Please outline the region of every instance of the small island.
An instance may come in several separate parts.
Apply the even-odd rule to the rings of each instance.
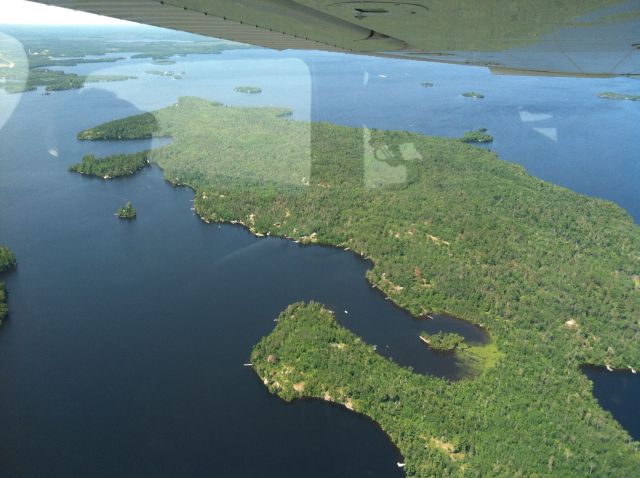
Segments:
[[[3,245],[0,245],[0,273],[15,269],[17,262],[14,253],[7,247]],[[8,306],[6,302],[6,290],[3,282],[0,282],[0,325],[8,314]]]
[[[426,87],[433,87],[434,85],[433,83],[429,82],[423,82],[422,81],[421,86]]]
[[[612,92],[602,92],[597,96],[604,99],[617,100],[640,101],[640,95],[623,94]]]
[[[431,335],[423,331],[420,333],[419,338],[428,345],[431,349],[441,351],[452,351],[464,345],[464,337],[456,333],[447,333],[441,332]]]
[[[119,208],[116,214],[120,219],[132,219],[136,218],[136,211],[131,202],[129,201],[123,206]]]
[[[87,175],[96,176],[106,180],[111,179],[116,177],[132,175],[138,171],[149,165],[149,158],[150,151],[149,150],[131,154],[119,154],[110,156],[103,158],[96,158],[91,153],[84,156],[81,162],[70,166],[69,171]]]
[[[181,72],[180,74],[174,72],[170,70],[148,70],[144,72],[149,75],[161,76],[175,79],[177,80],[182,79],[185,74],[185,72]]]
[[[172,65],[176,63],[176,61],[167,59],[160,59],[152,61],[152,64],[157,65]]]
[[[473,130],[465,132],[463,137],[459,140],[466,143],[489,143],[493,141],[493,136],[487,133],[487,128],[482,127],[477,130]]]
[[[241,93],[250,94],[258,94],[262,92],[261,88],[253,86],[239,86],[234,88],[234,91]]]
[[[461,95],[464,97],[475,98],[480,99],[484,98],[484,95],[480,93],[472,91],[470,92],[466,92]]]

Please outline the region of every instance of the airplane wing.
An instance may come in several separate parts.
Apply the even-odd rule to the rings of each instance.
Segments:
[[[498,74],[556,74],[574,76],[599,76],[640,75],[640,0],[488,0],[480,2],[473,0],[349,1],[330,0],[35,0],[44,3],[162,27],[277,49],[311,49],[486,66]]]

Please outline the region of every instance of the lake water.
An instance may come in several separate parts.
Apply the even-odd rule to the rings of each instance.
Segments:
[[[493,77],[481,69],[322,54],[247,50],[180,58],[175,65],[152,65],[146,60],[131,60],[107,65],[79,65],[66,71],[135,74],[139,79],[43,96],[37,92],[23,95],[12,117],[0,131],[0,238],[18,254],[19,270],[4,276],[10,295],[11,319],[0,328],[0,470],[4,476],[211,476],[212,469],[220,477],[301,476],[402,477],[394,462],[401,459],[384,434],[371,421],[335,406],[311,400],[287,404],[268,393],[246,363],[253,345],[272,330],[274,317],[292,301],[315,299],[335,310],[339,321],[399,363],[412,366],[418,371],[455,379],[463,373],[450,356],[432,353],[416,339],[421,330],[460,330],[469,340],[483,341],[482,331],[461,321],[439,317],[432,321],[412,319],[367,284],[363,274],[371,265],[354,255],[332,248],[304,247],[276,238],[257,239],[240,227],[204,224],[190,212],[192,191],[169,187],[156,167],[132,177],[106,182],[66,172],[86,152],[103,155],[162,145],[162,141],[78,143],[74,136],[80,130],[108,120],[166,106],[182,95],[202,96],[230,104],[289,106],[297,119],[325,120],[348,125],[400,129],[452,136],[483,125],[497,138],[492,146],[504,159],[524,164],[533,174],[588,194],[615,200],[639,220],[640,210],[633,193],[640,187],[640,146],[631,132],[640,121],[639,104],[600,100],[594,95],[601,90],[630,91],[639,83],[628,80],[582,80]],[[135,222],[119,222],[112,214],[125,200],[132,200],[140,215]],[[143,71],[160,68],[186,74],[184,80],[145,75]],[[234,94],[234,85],[260,85],[262,95]],[[482,90],[485,100],[461,99],[460,92]],[[640,434],[616,413],[616,405],[601,400],[636,437]],[[599,374],[589,374],[598,394]],[[421,81],[435,82],[434,89],[418,86]],[[625,407],[631,398],[623,393]]]

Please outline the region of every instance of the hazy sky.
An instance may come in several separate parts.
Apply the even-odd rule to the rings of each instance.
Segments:
[[[47,24],[51,25],[60,24],[88,24],[93,25],[116,24],[128,24],[129,22],[61,8],[22,0],[0,0],[0,24]]]

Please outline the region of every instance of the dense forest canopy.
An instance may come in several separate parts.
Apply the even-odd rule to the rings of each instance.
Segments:
[[[640,467],[639,447],[591,395],[591,383],[580,371],[581,363],[640,368],[640,230],[626,212],[611,202],[583,196],[528,175],[522,167],[500,160],[494,153],[453,140],[399,131],[383,131],[292,121],[279,108],[233,108],[195,98],[182,98],[178,103],[154,113],[157,123],[139,116],[96,127],[80,134],[85,138],[108,139],[107,130],[120,137],[132,127],[126,138],[171,135],[173,143],[149,154],[173,184],[187,184],[196,191],[195,208],[204,221],[238,221],[255,233],[285,236],[307,243],[322,243],[348,248],[371,258],[375,265],[366,277],[396,303],[418,316],[430,311],[445,312],[484,326],[492,337],[491,366],[483,366],[477,378],[454,383],[412,373],[371,352],[361,340],[337,326],[319,305],[289,309],[285,314],[306,319],[280,321],[274,332],[255,348],[256,370],[265,379],[290,373],[293,385],[268,383],[271,390],[286,398],[310,396],[339,401],[377,420],[405,455],[407,476],[633,476]],[[327,353],[327,343],[347,344]]]
[[[77,140],[105,140],[128,139],[146,139],[151,137],[153,133],[157,131],[158,127],[156,117],[150,113],[145,113],[129,117],[126,121],[116,120],[106,123],[98,127],[80,132],[77,136]]]

